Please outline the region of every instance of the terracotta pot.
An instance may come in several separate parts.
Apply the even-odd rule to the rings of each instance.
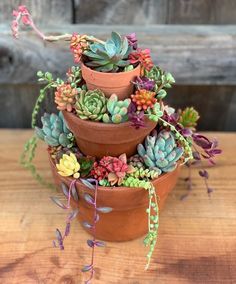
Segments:
[[[103,91],[107,97],[114,93],[117,95],[120,100],[127,98],[133,93],[134,87],[131,81],[135,80],[136,76],[140,76],[141,72],[140,64],[131,71],[115,73],[108,73],[100,72],[93,70],[86,66],[82,62],[81,66],[82,76],[86,82],[87,88],[90,90],[99,89]]]
[[[117,187],[98,187],[97,204],[98,207],[110,207],[114,209],[109,213],[99,213],[100,218],[96,226],[96,237],[101,240],[112,241],[128,241],[142,236],[147,233],[148,227],[146,210],[148,207],[148,196],[147,191],[141,188]],[[172,172],[161,175],[161,176],[153,181],[157,193],[160,199],[159,202],[160,211],[163,207],[166,199],[169,193],[175,186],[179,173],[180,167],[176,167],[178,168]],[[76,181],[76,188],[80,198],[78,204],[72,203],[73,207],[78,206],[81,213],[77,216],[81,224],[84,221],[92,222],[94,210],[84,199],[83,196],[86,192],[93,196],[93,190],[86,188],[80,181]],[[55,182],[59,187],[62,182],[69,185],[72,180],[71,178],[66,178],[59,175],[53,162],[50,157],[50,163]],[[84,229],[89,233],[90,233],[89,229]]]
[[[139,143],[142,143],[145,138],[156,126],[156,122],[151,121],[146,117],[146,126],[139,129],[136,129],[128,122],[117,124],[88,121],[89,120],[82,120],[72,113],[63,110],[64,117],[69,128],[73,133],[75,137],[77,145],[83,154],[101,158],[108,155],[113,156],[118,156],[123,153],[127,153],[127,158],[136,153],[136,148]]]

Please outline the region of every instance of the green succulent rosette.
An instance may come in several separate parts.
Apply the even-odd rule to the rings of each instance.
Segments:
[[[79,93],[77,97],[77,101],[75,106],[77,114],[78,117],[85,120],[88,119],[95,121],[100,121],[107,110],[107,100],[104,94],[101,90],[97,89],[93,90],[91,90],[87,91],[87,92],[83,90]]]

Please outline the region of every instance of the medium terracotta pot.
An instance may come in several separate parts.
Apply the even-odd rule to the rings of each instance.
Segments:
[[[127,98],[133,93],[134,87],[131,81],[134,81],[137,76],[140,76],[141,72],[141,67],[139,65],[131,71],[115,73],[108,73],[100,72],[93,70],[86,66],[82,62],[81,66],[82,76],[86,83],[88,90],[100,89],[104,92],[107,97],[114,93],[117,95],[120,100]]]
[[[110,207],[114,209],[109,213],[99,213],[100,218],[96,226],[96,237],[101,240],[112,241],[128,241],[142,236],[147,233],[148,227],[148,223],[146,210],[148,207],[148,195],[147,191],[141,188],[117,187],[98,187],[97,204],[98,207]],[[159,205],[160,211],[163,207],[166,199],[169,193],[174,187],[178,178],[180,167],[178,167],[173,172],[167,173],[162,175],[153,181],[157,194],[159,197]],[[78,206],[81,214],[77,215],[80,222],[87,221],[92,223],[94,210],[83,198],[84,194],[88,193],[94,197],[93,190],[87,188],[78,180],[76,183],[76,188],[80,198],[78,203],[72,202],[72,207]],[[50,163],[55,182],[57,186],[60,186],[63,181],[68,187],[72,179],[70,178],[61,177],[57,172],[55,166],[50,156]],[[83,227],[89,234],[90,230]]]
[[[136,148],[139,143],[142,143],[145,138],[155,127],[157,123],[150,120],[146,117],[146,127],[136,129],[128,122],[117,124],[97,122],[90,121],[81,119],[74,114],[63,110],[63,115],[67,124],[69,128],[73,133],[75,137],[77,145],[83,154],[100,158],[104,156],[118,156],[121,154],[126,153],[128,158],[129,157],[136,153]]]

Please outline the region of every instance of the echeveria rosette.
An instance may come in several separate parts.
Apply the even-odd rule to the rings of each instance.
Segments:
[[[174,170],[177,166],[177,162],[182,156],[184,152],[182,147],[178,146],[175,141],[174,135],[170,131],[162,130],[157,136],[156,132],[154,135],[146,137],[144,144],[139,144],[137,148],[138,154],[143,158],[144,162],[148,168],[156,168],[161,170],[161,172],[170,172]]]
[[[89,60],[85,62],[86,66],[90,67],[97,71],[104,72],[117,72],[120,68],[124,68],[129,65],[130,65],[130,61],[128,59],[128,55],[130,51],[127,37],[121,37],[117,32],[111,32],[111,38],[107,40],[104,44],[102,43],[93,43],[89,45],[89,50],[84,51],[83,53]]]
[[[88,119],[96,121],[98,121],[102,120],[104,114],[106,113],[107,109],[107,100],[104,94],[101,90],[98,89],[87,91],[81,90],[77,97],[77,101],[75,105],[76,112],[78,117],[82,119]]]
[[[127,164],[127,159],[126,154],[123,154],[118,157],[106,156],[102,158],[99,162],[95,162],[94,165],[92,172],[91,170],[91,175],[99,181],[107,179],[111,186],[117,184],[118,186],[122,184],[123,180],[127,174],[131,173],[134,171],[134,167],[131,165]]]
[[[59,164],[56,164],[57,169],[59,174],[62,176],[67,177],[72,176],[77,179],[78,178],[80,177],[79,169],[80,171],[80,165],[77,160],[76,156],[72,153],[68,154],[70,155],[64,154],[63,155],[61,159],[60,158]]]
[[[49,146],[54,147],[61,146],[65,147],[70,148],[74,145],[74,137],[73,135],[68,128],[61,112],[60,111],[58,115],[53,113],[51,114],[45,113],[41,118],[42,124],[42,128],[36,127],[35,128],[35,132],[37,136],[37,137],[46,142]]]

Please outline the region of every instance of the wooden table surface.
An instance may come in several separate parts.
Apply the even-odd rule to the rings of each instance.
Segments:
[[[107,243],[107,247],[96,249],[96,271],[94,283],[165,284],[186,283],[217,284],[236,283],[236,133],[210,133],[219,138],[224,154],[218,158],[217,167],[210,169],[210,184],[215,190],[209,199],[202,181],[195,170],[193,175],[194,189],[191,195],[184,201],[180,201],[180,196],[186,192],[186,186],[183,178],[187,175],[186,168],[182,170],[181,176],[176,187],[169,197],[165,208],[162,212],[160,220],[159,240],[149,272],[144,271],[146,249],[142,246],[142,239],[123,243]],[[67,240],[65,250],[59,251],[51,246],[55,228],[64,228],[64,211],[57,207],[50,201],[49,196],[53,195],[52,191],[39,185],[17,162],[24,142],[33,132],[29,130],[0,130],[0,265],[0,284],[29,284],[38,283],[42,284],[67,283],[74,284],[83,283],[84,277],[79,269],[90,261],[90,250],[85,244],[88,236],[76,221],[73,225],[71,234]],[[47,179],[52,180],[44,144],[40,144],[36,161],[40,171]]]

